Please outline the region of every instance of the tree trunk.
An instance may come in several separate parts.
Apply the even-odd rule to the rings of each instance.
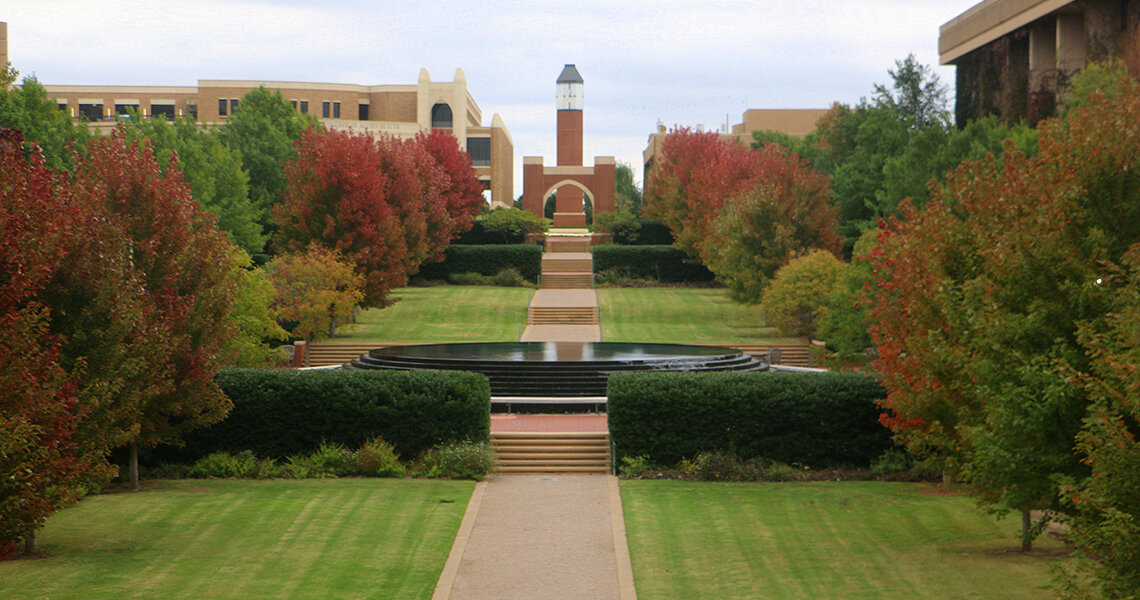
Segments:
[[[36,556],[38,553],[38,549],[36,541],[34,528],[29,528],[24,538],[24,556]]]
[[[337,320],[335,314],[329,317],[328,336],[330,339],[335,337],[336,327]]]
[[[139,487],[138,452],[138,445],[137,441],[132,441],[129,446],[129,484],[131,489],[137,491]]]
[[[1031,511],[1027,509],[1021,511],[1022,513],[1022,544],[1021,548],[1022,552],[1030,552],[1032,549],[1032,541],[1031,532],[1032,524]]]
[[[943,469],[942,474],[942,483],[941,485],[944,490],[949,490],[952,485],[952,477],[947,469]]]

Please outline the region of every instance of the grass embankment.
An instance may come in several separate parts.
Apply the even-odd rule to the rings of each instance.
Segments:
[[[623,481],[620,487],[638,595],[643,598],[668,599],[708,598],[835,599],[867,598],[886,599],[1034,599],[1049,597],[1050,558],[1009,552],[1017,547],[1015,519],[996,521],[978,510],[972,498],[938,495],[925,485],[872,482],[792,483],[724,483],[661,481]],[[1036,544],[1047,553],[1058,549],[1057,543],[1043,538]]]
[[[100,599],[105,598],[223,599],[228,598],[430,598],[473,490],[473,483],[433,480],[328,479],[301,481],[280,480],[264,481],[194,480],[153,482],[147,492],[97,495],[52,517],[37,538],[48,559],[0,562],[0,598]]]
[[[598,290],[603,340],[610,341],[710,344],[770,344],[803,343],[798,339],[781,338],[775,328],[767,326],[761,307],[737,304],[728,299],[726,290],[715,288],[692,288],[663,287],[659,288],[603,288]]]
[[[427,343],[516,341],[526,322],[527,307],[532,289],[526,288],[469,286],[405,287],[391,294],[400,301],[387,308],[362,311],[355,325],[343,328],[344,335],[325,342],[330,343],[397,343],[408,344]]]

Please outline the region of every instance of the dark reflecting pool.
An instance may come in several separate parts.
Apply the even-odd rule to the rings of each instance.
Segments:
[[[437,369],[475,371],[487,375],[491,382],[492,394],[497,397],[604,397],[609,373],[623,371],[748,371],[764,369],[768,366],[734,348],[675,344],[607,342],[503,342],[498,343],[461,343],[395,346],[373,350],[352,361],[349,368],[368,369]]]

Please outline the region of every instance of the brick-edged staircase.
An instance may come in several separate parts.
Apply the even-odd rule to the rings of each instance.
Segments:
[[[610,473],[610,454],[609,435],[605,432],[571,433],[501,432],[491,434],[491,445],[499,461],[499,472],[505,474],[574,473]]]

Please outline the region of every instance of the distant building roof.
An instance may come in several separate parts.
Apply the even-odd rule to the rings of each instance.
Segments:
[[[583,79],[574,64],[566,64],[563,70],[555,83],[584,83]]]

